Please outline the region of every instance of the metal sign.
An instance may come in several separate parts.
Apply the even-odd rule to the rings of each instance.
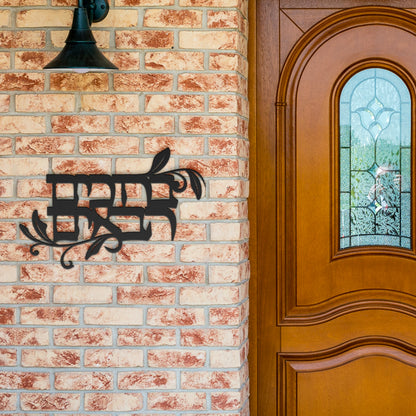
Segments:
[[[168,162],[170,157],[170,149],[166,148],[155,156],[150,170],[144,174],[116,174],[112,175],[100,174],[85,175],[51,174],[46,176],[46,182],[52,184],[52,206],[47,208],[47,214],[53,218],[52,238],[47,234],[47,224],[40,219],[37,209],[32,213],[32,225],[37,236],[33,235],[25,225],[20,224],[20,228],[24,235],[34,242],[30,249],[31,253],[36,256],[40,252],[35,248],[40,245],[62,248],[64,249],[60,259],[61,265],[66,269],[73,268],[73,262],[65,260],[65,256],[72,248],[84,244],[90,244],[85,256],[86,260],[99,252],[104,243],[111,239],[116,241],[117,245],[103,246],[108,252],[115,253],[121,249],[124,241],[147,241],[151,238],[152,232],[151,222],[145,223],[145,218],[151,216],[166,217],[170,223],[172,241],[175,236],[177,222],[174,210],[178,206],[178,201],[173,194],[184,192],[188,185],[188,181],[197,199],[201,199],[202,191],[202,186],[205,182],[201,174],[193,169],[177,169],[161,172]],[[86,185],[89,197],[94,184],[106,184],[111,192],[109,198],[90,199],[88,206],[80,205],[80,185]],[[129,200],[126,188],[127,184],[140,184],[144,188],[147,202],[146,206],[139,206]],[[111,220],[115,217],[138,217],[140,227],[139,231],[124,231]],[[73,196],[69,198],[58,197],[57,188],[63,184],[72,184]],[[154,198],[152,185],[162,184],[168,188],[168,196],[164,198]],[[81,216],[88,220],[88,228],[93,230],[87,239],[79,240],[81,231],[80,222]],[[60,230],[60,222],[64,219],[73,223],[70,231]],[[116,189],[121,189],[121,196],[116,200]]]

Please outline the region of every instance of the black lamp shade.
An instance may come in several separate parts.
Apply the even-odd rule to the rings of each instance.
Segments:
[[[90,28],[87,12],[85,8],[79,7],[74,10],[73,24],[65,42],[66,44],[62,51],[48,64],[43,68],[47,70],[58,71],[65,71],[86,72],[90,71],[101,72],[119,69],[104,56],[96,46],[96,42]]]

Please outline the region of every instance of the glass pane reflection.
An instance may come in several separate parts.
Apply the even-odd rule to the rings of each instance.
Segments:
[[[353,76],[343,88],[340,100],[340,248],[375,245],[392,246],[411,249],[411,200],[410,196],[411,170],[411,102],[409,90],[401,78],[390,71],[378,68],[372,68],[361,71]]]

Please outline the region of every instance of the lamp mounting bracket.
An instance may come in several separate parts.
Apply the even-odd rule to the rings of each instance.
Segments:
[[[104,20],[107,15],[109,11],[109,5],[108,0],[80,0],[81,6],[87,9],[87,12],[90,23],[95,23]]]

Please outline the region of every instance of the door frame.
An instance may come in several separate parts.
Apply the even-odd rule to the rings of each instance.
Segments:
[[[280,334],[277,324],[280,319],[275,310],[279,302],[277,298],[276,276],[279,272],[278,258],[282,259],[283,253],[282,247],[286,242],[284,232],[284,206],[278,199],[278,194],[282,195],[285,191],[285,181],[276,179],[285,177],[285,165],[290,167],[284,157],[289,152],[281,147],[277,148],[277,128],[284,137],[293,122],[285,116],[284,88],[278,88],[281,75],[283,86],[286,77],[292,76],[292,70],[301,72],[301,68],[295,68],[295,61],[285,65],[290,69],[283,71],[278,52],[270,55],[269,49],[279,47],[280,4],[282,0],[257,0],[249,3],[249,19],[250,25],[249,48],[249,56],[250,144],[250,194],[249,201],[251,278],[250,283],[250,350],[249,357],[250,379],[250,407],[252,415],[273,416],[262,414],[259,408],[267,409],[274,408],[263,402],[276,393],[278,380],[274,379],[265,380],[259,376],[259,365],[262,357],[272,357],[273,352],[279,350]],[[319,46],[319,33],[336,31],[337,24],[342,26],[344,18],[353,16],[355,12],[346,10],[333,18],[324,19],[324,24],[306,32],[289,55],[289,59],[296,59],[307,50],[312,50]],[[402,14],[403,21],[408,20],[410,13],[402,9],[412,6],[410,0],[405,0],[395,16]],[[362,1],[351,0],[348,7],[365,6]],[[390,4],[394,7],[395,0],[390,2],[380,1],[381,9]],[[414,18],[408,25],[414,27]],[[277,163],[282,170],[277,172]],[[291,284],[282,279],[283,284]],[[268,365],[276,365],[277,361]],[[267,296],[268,302],[264,302]]]

